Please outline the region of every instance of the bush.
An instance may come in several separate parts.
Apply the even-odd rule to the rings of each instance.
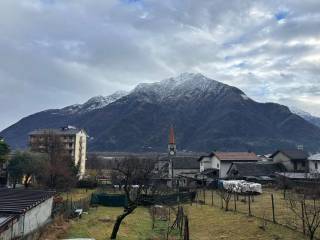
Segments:
[[[92,189],[97,187],[97,181],[93,179],[81,179],[83,180],[79,180],[77,184],[77,187],[80,188],[87,188]]]

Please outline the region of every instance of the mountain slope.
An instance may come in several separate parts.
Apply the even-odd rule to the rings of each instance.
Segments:
[[[25,147],[27,133],[35,128],[52,127],[58,127],[68,124],[85,128],[90,136],[89,149],[103,151],[165,151],[167,142],[169,125],[173,124],[176,132],[178,148],[195,151],[230,150],[253,150],[259,152],[268,152],[279,148],[294,147],[298,144],[302,144],[310,151],[319,150],[320,134],[320,129],[290,111],[287,107],[272,103],[258,103],[249,98],[239,89],[207,78],[200,74],[192,74],[186,73],[174,78],[167,79],[157,83],[145,84],[140,84],[131,92],[100,108],[94,108],[87,111],[80,111],[50,110],[35,114],[21,120],[1,133],[12,146],[19,147]]]
[[[290,107],[290,109],[293,113],[298,115],[303,118],[307,121],[319,127],[320,127],[320,117],[317,117],[309,113],[294,107]]]

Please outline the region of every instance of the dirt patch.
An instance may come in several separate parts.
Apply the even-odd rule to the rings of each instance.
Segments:
[[[70,226],[70,222],[64,219],[62,218],[64,217],[58,217],[54,219],[52,223],[45,228],[43,230],[39,239],[42,240],[53,240],[60,239],[68,230]]]

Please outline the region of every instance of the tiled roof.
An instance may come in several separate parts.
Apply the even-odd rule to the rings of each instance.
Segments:
[[[242,177],[249,176],[259,177],[262,176],[275,176],[276,171],[277,172],[281,172],[285,171],[285,169],[283,165],[278,163],[265,163],[249,162],[243,163],[245,162],[235,162],[231,164],[233,165],[229,168],[231,169],[235,169],[237,171],[237,175]]]
[[[273,157],[280,152],[287,156],[288,157],[292,160],[303,160],[308,158],[308,154],[305,152],[301,150],[295,149],[289,149],[285,150],[279,150],[274,153],[273,153],[271,157]]]
[[[213,155],[217,157],[220,161],[258,161],[260,160],[258,156],[255,153],[251,152],[213,152]]]
[[[0,189],[0,214],[5,214],[3,213],[12,214],[21,214],[38,205],[44,201],[48,199],[54,195],[53,191],[30,190],[20,189],[9,189],[3,188],[5,189]]]
[[[173,168],[176,169],[200,169],[200,166],[198,160],[199,157],[197,156],[176,156],[174,157],[173,158]],[[164,157],[159,160],[169,160],[169,157]]]

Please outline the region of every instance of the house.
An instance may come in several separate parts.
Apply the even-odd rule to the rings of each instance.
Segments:
[[[310,173],[320,173],[320,153],[312,155],[309,157],[308,158],[308,168]]]
[[[256,162],[260,161],[260,159],[255,153],[251,152],[220,152],[216,151],[209,154],[211,155],[205,156],[201,156],[198,160],[200,163],[200,172],[202,173],[206,171],[211,170],[210,172],[212,175],[214,171],[216,176],[218,178],[223,178],[227,177],[227,173],[232,163],[237,162]]]
[[[272,158],[274,163],[282,163],[288,172],[305,172],[309,169],[307,169],[307,164],[308,154],[302,150],[297,149],[293,149],[291,150],[279,150],[272,154],[271,157]]]
[[[284,166],[280,163],[260,162],[235,162],[233,163],[232,163],[227,173],[227,178],[234,179],[248,180],[249,181],[265,183],[272,182],[276,180],[276,173],[279,172],[284,172],[285,170]]]
[[[41,129],[35,130],[29,133],[29,143],[31,151],[42,152],[48,152],[48,147],[54,142],[58,142],[57,140],[62,143],[63,149],[72,159],[76,166],[79,166],[79,173],[81,177],[85,174],[86,162],[87,137],[86,132],[82,129],[78,129],[72,126],[67,126],[60,129]]]
[[[168,181],[172,181],[170,180],[173,179],[175,185],[183,186],[187,186],[192,182],[194,182],[196,176],[199,172],[199,164],[198,160],[199,156],[181,155],[180,155],[172,157],[170,156],[165,156],[160,158],[158,164],[158,172],[162,172],[161,177],[163,179],[168,179]],[[161,170],[159,168],[160,166]]]
[[[11,189],[0,189],[0,240],[25,239],[25,237],[36,233],[37,230],[47,224],[51,219],[52,208],[54,192],[50,191]]]

